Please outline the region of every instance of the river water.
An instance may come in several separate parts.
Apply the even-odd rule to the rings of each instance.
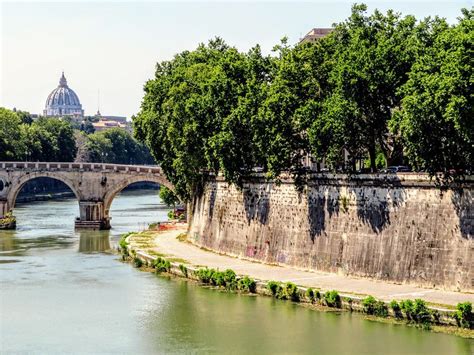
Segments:
[[[114,353],[254,353],[370,354],[473,354],[474,341],[444,334],[437,334],[405,326],[379,323],[367,320],[360,314],[314,311],[286,302],[266,298],[232,294],[206,289],[189,282],[142,272],[118,261],[118,256],[106,251],[115,246],[121,233],[145,228],[150,223],[166,219],[166,209],[161,205],[155,191],[126,191],[115,199],[111,211],[113,230],[105,232],[74,232],[73,221],[78,212],[76,200],[20,203],[15,210],[18,227],[16,231],[0,231],[0,353],[84,353],[91,354]]]

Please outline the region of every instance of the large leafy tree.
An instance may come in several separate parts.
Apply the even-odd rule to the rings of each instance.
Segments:
[[[265,61],[257,48],[246,55],[241,53],[218,38],[205,45],[200,45],[196,50],[183,52],[175,56],[173,60],[157,64],[154,80],[149,80],[145,86],[145,95],[140,113],[133,119],[136,135],[149,146],[155,158],[164,170],[169,180],[174,184],[177,194],[184,199],[189,199],[192,193],[198,187],[207,169],[215,173],[222,171],[230,180],[237,181],[240,176],[239,169],[248,170],[252,165],[252,131],[249,126],[251,117],[246,109],[252,105],[251,98],[243,99],[247,90],[252,87],[251,80],[260,82],[265,80]]]
[[[61,119],[53,118],[41,118],[35,121],[34,121],[32,125],[37,126],[43,137],[42,142],[42,161],[60,161],[67,162],[74,161],[77,151],[74,134],[74,130],[71,124]]]
[[[119,128],[112,128],[107,130],[96,132],[87,136],[85,142],[86,160],[92,162],[98,162],[122,164],[153,164],[154,162],[148,149],[142,144],[135,140],[129,132]]]
[[[26,143],[20,127],[22,123],[21,118],[14,112],[0,106],[0,160],[22,160],[26,147]]]
[[[347,150],[353,159],[363,150],[369,153],[372,170],[376,168],[376,152],[379,147],[390,162],[395,145],[386,125],[391,118],[393,110],[399,106],[401,98],[397,89],[406,82],[409,71],[416,57],[418,41],[416,39],[416,19],[411,16],[404,17],[389,10],[385,15],[376,10],[370,17],[366,13],[367,7],[363,5],[353,5],[351,16],[345,21],[337,25],[328,38],[332,52],[329,69],[329,91],[327,101],[323,103],[322,115],[317,118],[322,121],[315,123],[312,132],[312,141],[319,156],[330,151],[329,157],[341,147]],[[334,148],[330,143],[336,136]]]
[[[401,134],[406,154],[411,164],[418,169],[425,170],[433,174],[440,172],[447,174],[473,168],[474,154],[474,129],[473,92],[474,76],[473,72],[474,56],[474,10],[463,10],[463,15],[458,24],[451,26],[440,20],[435,21],[431,24],[433,36],[433,40],[418,57],[409,75],[409,79],[402,89],[403,94],[402,107],[392,122],[391,127],[394,132]]]

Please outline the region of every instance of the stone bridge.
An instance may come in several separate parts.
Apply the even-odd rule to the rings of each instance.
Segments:
[[[141,166],[95,163],[29,162],[0,162],[0,219],[13,210],[17,196],[21,189],[28,181],[41,177],[46,177],[58,180],[66,184],[72,191],[78,200],[80,213],[75,222],[75,228],[110,229],[109,209],[115,196],[123,189],[129,185],[138,182],[154,182],[172,189],[172,185],[167,179],[159,166]]]

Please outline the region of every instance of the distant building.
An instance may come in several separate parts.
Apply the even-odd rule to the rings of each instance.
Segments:
[[[76,93],[72,89],[68,87],[66,79],[63,72],[61,77],[59,83],[58,87],[51,92],[48,97],[46,101],[45,108],[43,112],[43,116],[51,116],[56,117],[71,116],[77,118],[81,118],[84,116],[84,112],[82,106]]]
[[[126,117],[120,116],[102,116],[99,111],[98,111],[95,117],[98,118],[98,122],[93,122],[92,124],[96,132],[103,131],[112,128],[119,128],[124,129],[130,132],[132,131],[131,124],[127,122]]]
[[[311,43],[315,41],[328,35],[333,29],[331,28],[314,28],[308,32],[300,41],[300,43],[306,43],[310,42]]]

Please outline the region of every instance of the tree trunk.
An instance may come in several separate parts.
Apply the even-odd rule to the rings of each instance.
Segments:
[[[369,152],[370,162],[371,172],[374,173],[376,172],[376,153],[375,144],[373,141],[369,148]]]

